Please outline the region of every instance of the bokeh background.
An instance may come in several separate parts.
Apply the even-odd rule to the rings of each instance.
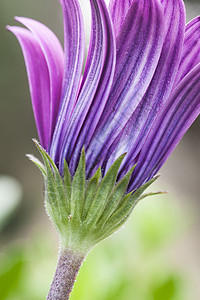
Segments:
[[[161,179],[150,190],[167,190],[170,194],[146,199],[137,206],[129,221],[117,234],[98,245],[91,251],[80,273],[71,300],[200,300],[200,239],[199,235],[200,225],[200,201],[199,197],[200,175],[200,117],[192,126],[161,171]],[[58,238],[45,213],[43,202],[43,186],[42,177],[37,169],[25,157],[26,152],[39,156],[30,138],[37,137],[32,110],[23,58],[17,39],[4,29],[7,24],[12,25],[16,24],[13,19],[15,15],[33,18],[42,22],[48,26],[63,40],[61,8],[57,0],[0,0],[0,300],[40,300],[45,299],[54,271],[57,259]],[[188,1],[186,3],[188,21],[200,13],[200,1]],[[87,21],[87,41],[89,41],[89,11],[88,0],[81,1]]]

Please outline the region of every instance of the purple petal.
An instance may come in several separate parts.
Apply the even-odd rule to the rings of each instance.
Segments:
[[[48,28],[44,25],[34,20],[26,18],[22,18],[16,17],[15,19],[19,22],[26,26],[33,34],[38,41],[43,52],[46,60],[49,72],[50,80],[50,91],[51,95],[50,100],[50,126],[49,130],[50,142],[55,125],[57,117],[60,102],[62,86],[63,75],[64,67],[64,55],[62,47],[59,41],[53,32]],[[50,149],[45,149],[48,150]]]
[[[84,58],[84,42],[85,40],[83,19],[80,6],[77,0],[63,0],[62,2],[64,21],[64,35],[65,67],[63,85],[62,97],[60,109],[57,122],[55,128],[50,151],[51,156],[55,162],[59,162],[60,153],[65,139],[65,136],[71,117],[77,98],[78,89],[79,89]]]
[[[200,17],[196,17],[196,18],[192,20],[188,23],[186,27],[184,44],[183,49],[182,57],[181,61],[176,80],[176,84],[178,84],[183,78],[188,73],[193,69],[195,65],[197,65],[200,61]]]
[[[60,165],[62,165],[65,157],[69,163],[70,160],[70,169],[73,170],[75,169],[82,146],[87,144],[91,137],[104,107],[109,94],[114,73],[115,65],[116,52],[115,39],[109,15],[104,1],[100,0],[91,0],[92,23],[90,47],[85,70],[79,95],[68,127],[66,133],[60,158]],[[75,146],[79,136],[79,146]],[[84,128],[87,128],[86,133]],[[72,158],[72,153],[74,157]]]
[[[8,26],[7,29],[11,31],[17,38],[21,46],[24,56],[28,76],[30,92],[32,100],[32,104],[38,133],[41,144],[46,149],[48,148],[49,140],[50,114],[50,81],[48,68],[44,54],[37,40],[29,30],[20,27],[12,26],[13,27]]]
[[[127,14],[132,4],[135,0],[125,0],[127,1],[121,0],[111,0],[109,4],[109,9],[114,27],[116,37],[119,33],[125,20]]]
[[[137,165],[131,182],[130,190],[136,188],[156,173],[169,156],[193,122],[200,113],[200,91],[199,87],[200,83],[200,64],[198,64],[178,85],[163,107],[162,111],[154,123],[139,156]]]
[[[151,81],[157,66],[162,48],[165,29],[163,23],[163,10],[160,3],[154,0],[148,1],[137,0],[132,4],[117,40],[117,55],[115,75],[111,91],[104,110],[93,139],[89,146],[87,152],[88,168],[91,169],[98,164],[100,164],[108,149],[127,122],[138,105],[146,91]]]
[[[181,57],[185,28],[185,10],[182,1],[176,0],[162,1],[165,10],[166,22],[166,26],[168,29],[159,62],[156,71],[149,87],[145,95],[133,114],[120,134],[120,141],[118,142],[119,137],[113,144],[112,147],[109,151],[112,155],[109,163],[107,167],[122,153],[128,151],[126,156],[122,165],[123,167],[119,176],[123,176],[131,166],[136,163],[138,155],[155,118],[162,106],[169,96],[173,87],[179,64]],[[115,152],[113,147],[117,147]]]

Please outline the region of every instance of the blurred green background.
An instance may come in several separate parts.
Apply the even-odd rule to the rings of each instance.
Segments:
[[[153,186],[150,190],[167,190],[169,195],[146,199],[137,206],[130,219],[123,228],[117,234],[98,245],[92,250],[82,268],[71,299],[76,300],[200,300],[200,289],[199,285],[200,271],[200,241],[199,232],[200,224],[199,220],[200,210],[199,191],[200,179],[200,117],[193,125],[161,171],[162,176],[158,184]],[[42,177],[39,172],[25,157],[26,153],[38,154],[31,140],[32,137],[37,137],[32,110],[23,58],[18,42],[5,28],[7,24],[12,25],[17,24],[12,20],[15,15],[34,18],[44,23],[52,29],[62,41],[62,16],[60,6],[56,0],[0,0],[0,178],[0,300],[40,300],[44,299],[50,285],[56,264],[58,243],[57,236],[45,213],[43,202],[43,186]],[[200,13],[200,1],[186,1],[188,21]],[[88,11],[88,0],[81,2],[86,15]]]

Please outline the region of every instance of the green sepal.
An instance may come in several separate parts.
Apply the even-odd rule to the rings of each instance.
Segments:
[[[87,217],[88,215],[88,211],[89,211],[94,198],[96,194],[97,189],[99,184],[99,182],[101,178],[101,168],[98,168],[97,170],[90,180],[88,181],[86,191],[85,197],[85,201],[83,209],[82,218],[83,222]]]
[[[160,191],[156,192],[152,192],[143,194],[142,195],[139,199],[139,201],[140,201],[146,198],[146,197],[159,195],[168,194],[166,191]]]
[[[69,169],[68,165],[65,159],[64,162],[64,189],[66,194],[67,204],[67,209],[69,213],[71,210],[71,195],[72,183],[72,179]]]
[[[93,245],[115,232],[128,218],[136,204],[146,196],[158,194],[154,193],[143,194],[147,187],[155,181],[158,177],[158,175],[133,192],[127,193],[127,189],[130,179],[135,167],[134,165],[121,180],[117,182],[117,177],[119,169],[125,154],[120,156],[113,164],[102,179],[101,168],[98,169],[92,177],[86,180],[85,152],[83,147],[75,174],[71,175],[66,161],[64,161],[64,169],[61,175],[57,167],[49,155],[40,145],[35,139],[34,141],[44,161],[44,165],[32,156],[28,156],[38,167],[44,176],[45,182],[45,204],[47,212],[59,235],[61,244],[61,248],[70,249],[86,254]]]
[[[39,161],[41,160],[39,160],[31,154],[28,154],[25,156],[37,166],[44,176],[45,176],[47,175],[45,170],[45,166]]]
[[[98,227],[102,227],[112,214],[119,205],[120,205],[121,201],[123,201],[128,184],[132,174],[136,166],[135,164],[126,175],[116,184],[112,193],[109,199],[100,219],[97,224]]]
[[[72,185],[71,198],[71,221],[80,223],[83,209],[85,193],[85,187],[86,183],[85,174],[85,154],[84,147],[81,153],[81,154],[79,163],[73,179]]]
[[[40,153],[41,154],[45,164],[46,169],[45,188],[45,205],[47,212],[55,227],[59,233],[62,233],[64,228],[62,225],[66,223],[66,219],[68,219],[70,213],[67,208],[67,203],[66,194],[64,188],[63,181],[62,177],[61,177],[57,167],[51,158],[48,154],[38,142],[35,139],[33,140]]]
[[[141,198],[140,198],[143,192],[154,182],[160,177],[156,176],[150,180],[143,185],[139,188],[133,193],[131,192],[123,197],[122,202],[121,200],[122,205],[118,207],[106,222],[104,226],[101,230],[101,236],[104,238],[110,235],[120,228],[119,227],[124,224],[128,217],[131,213],[135,206]]]
[[[123,159],[125,157],[125,153],[117,159],[109,169],[104,177],[101,182],[98,188],[95,196],[93,200],[86,219],[85,222],[90,228],[95,226],[102,214],[104,210],[106,205],[115,185],[118,172]]]

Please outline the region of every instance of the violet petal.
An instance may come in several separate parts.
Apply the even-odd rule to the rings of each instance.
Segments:
[[[116,69],[112,88],[104,110],[93,139],[90,144],[86,152],[89,170],[93,170],[93,166],[101,165],[103,159],[108,149],[125,125],[138,105],[146,91],[150,83],[156,69],[160,54],[162,49],[165,30],[163,20],[163,10],[160,2],[152,0],[137,0],[132,4],[117,40],[117,52]]]
[[[149,87],[145,95],[126,125],[123,130],[123,133],[120,133],[121,137],[120,141],[116,140],[112,148],[116,145],[115,151],[110,149],[109,152],[113,154],[106,168],[122,153],[128,151],[128,153],[123,163],[120,178],[129,169],[131,165],[136,163],[138,155],[146,139],[146,137],[156,116],[169,96],[172,90],[179,65],[180,62],[183,44],[185,28],[185,9],[182,1],[178,0],[163,0],[162,3],[165,10],[166,20],[166,26],[168,29],[159,62],[156,71]]]
[[[200,81],[200,62],[179,84],[166,102],[160,114],[154,123],[148,136],[145,144],[144,144],[140,154],[136,168],[131,181],[130,189],[135,189],[155,174],[160,168],[177,145],[185,133],[200,113],[200,91],[199,87]]]
[[[33,34],[38,41],[45,57],[47,64],[49,72],[50,80],[50,91],[51,95],[49,100],[50,102],[50,117],[49,138],[49,142],[51,142],[52,135],[55,125],[57,117],[60,102],[62,86],[63,75],[64,69],[64,55],[62,47],[59,41],[53,32],[49,28],[37,21],[30,19],[22,17],[16,17],[15,19],[19,22],[26,26]]]
[[[83,145],[87,144],[91,137],[104,107],[109,94],[113,78],[115,66],[116,52],[115,39],[111,21],[104,1],[100,0],[91,0],[92,22],[91,38],[90,47],[84,74],[78,98],[68,127],[66,131],[65,139],[63,143],[63,148],[60,157],[60,165],[62,165],[63,160],[65,157],[69,163],[70,159],[70,170],[73,172],[77,164],[81,149]],[[84,124],[83,133],[82,131],[83,123]],[[85,132],[85,127],[88,130]],[[79,141],[76,140],[79,136]]]
[[[59,162],[60,155],[63,144],[65,137],[66,131],[68,127],[75,104],[77,99],[77,95],[80,84],[82,68],[84,59],[85,43],[84,29],[83,18],[80,6],[77,0],[63,0],[62,2],[64,21],[64,49],[65,57],[64,78],[63,83],[62,98],[59,112],[53,136],[52,143],[50,150],[50,154],[55,162]]]
[[[23,53],[25,61],[27,72],[32,103],[36,125],[40,141],[43,147],[47,149],[49,145],[49,138],[50,116],[50,81],[49,72],[45,57],[43,52],[38,41],[29,30],[20,27],[14,26],[8,26],[7,29],[11,31],[17,38],[21,46]]]
[[[186,27],[184,43],[181,61],[180,64],[176,80],[176,84],[177,84],[182,80],[185,75],[191,71],[194,67],[196,65],[200,62],[200,17],[196,17],[187,24]]]
[[[111,0],[109,3],[109,9],[111,16],[115,32],[116,37],[117,37],[125,20],[127,14],[132,4],[135,0],[125,0],[127,1],[121,0]]]

